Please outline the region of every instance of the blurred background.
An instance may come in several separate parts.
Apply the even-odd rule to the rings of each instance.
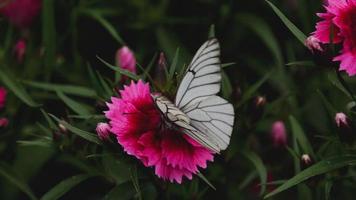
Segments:
[[[344,112],[353,117],[354,113],[349,107],[350,98],[342,87],[327,54],[312,54],[288,29],[266,1],[260,0],[243,1],[239,0],[133,0],[129,1],[69,0],[64,1],[46,0],[13,0],[28,2],[19,10],[39,4],[38,11],[33,13],[31,23],[24,25],[13,23],[4,10],[10,1],[0,3],[2,15],[0,19],[0,85],[8,90],[6,105],[0,112],[0,116],[8,119],[8,125],[0,128],[0,199],[57,199],[56,196],[44,195],[62,181],[75,175],[74,180],[65,182],[54,193],[63,194],[62,199],[259,199],[307,167],[325,158],[353,151],[353,137],[340,136],[340,130],[334,122],[334,112]],[[235,105],[237,120],[229,149],[214,159],[202,173],[217,190],[213,188],[197,176],[192,181],[186,180],[181,185],[164,182],[155,177],[153,170],[145,168],[136,160],[124,154],[118,145],[113,144],[102,147],[89,144],[59,125],[57,121],[45,113],[50,113],[82,130],[95,133],[96,123],[101,120],[100,115],[105,108],[104,103],[113,92],[112,87],[119,87],[115,82],[115,72],[103,64],[98,57],[114,65],[116,51],[126,44],[133,51],[140,66],[139,72],[150,67],[149,73],[156,81],[162,72],[158,67],[158,54],[164,51],[168,64],[172,62],[177,48],[179,48],[179,67],[188,64],[194,53],[207,38],[211,25],[215,25],[215,34],[221,44],[222,63],[233,63],[225,67],[222,95]],[[342,168],[335,171],[315,177],[269,199],[351,199],[355,186],[355,171],[351,168]],[[271,2],[306,35],[313,32],[317,17],[315,13],[322,11],[322,0],[276,0]],[[92,117],[83,117],[74,107],[86,108]],[[105,83],[98,87],[93,83],[94,77]],[[351,86],[355,85],[355,80],[344,77]],[[99,171],[104,176],[87,175]]]

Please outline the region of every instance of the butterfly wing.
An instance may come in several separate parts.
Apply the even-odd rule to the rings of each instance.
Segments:
[[[220,91],[221,79],[221,74],[220,51],[220,47],[217,39],[213,38],[204,43],[197,52],[190,64],[184,77],[181,82],[176,95],[175,103],[178,108],[183,109],[190,106],[195,104],[203,99],[216,94]]]
[[[190,125],[198,132],[194,133],[200,135],[210,143],[218,145],[218,151],[226,149],[230,141],[234,119],[234,111],[233,106],[224,99],[216,95],[220,91],[221,85],[221,74],[220,51],[220,47],[217,39],[213,38],[204,43],[199,49],[191,62],[183,79],[178,89],[175,102],[175,105],[191,119]],[[202,142],[198,140],[199,143],[205,146]]]
[[[211,96],[188,108],[182,110],[190,119],[190,124],[195,128],[205,135],[217,144],[220,150],[225,150],[230,142],[230,138],[232,133],[234,120],[234,110],[233,106],[224,99],[218,96]]]

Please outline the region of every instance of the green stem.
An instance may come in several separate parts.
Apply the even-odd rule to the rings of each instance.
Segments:
[[[353,101],[356,102],[355,96],[354,96],[352,91],[351,89],[345,80],[342,76],[339,70],[337,69],[336,68],[336,72],[338,79],[342,85],[346,90],[349,94]]]

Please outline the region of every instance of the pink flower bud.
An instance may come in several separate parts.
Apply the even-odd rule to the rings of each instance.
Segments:
[[[0,13],[1,13],[14,25],[20,28],[26,28],[31,25],[35,17],[39,14],[41,7],[41,0],[13,0],[8,2],[4,7],[0,8]]]
[[[5,105],[7,92],[5,88],[0,87],[0,109],[4,107]]]
[[[305,166],[310,166],[312,164],[312,160],[308,154],[303,154],[301,157],[302,164]]]
[[[347,116],[344,113],[340,112],[341,113],[336,113],[335,118],[336,125],[339,127],[347,127],[349,126],[348,121],[349,120]]]
[[[314,36],[309,36],[305,41],[305,45],[313,54],[315,50],[321,51],[322,52],[323,50],[320,44],[321,44],[319,39],[318,39]]]
[[[271,139],[272,137],[273,144],[275,147],[279,147],[283,146],[283,147],[287,145],[287,140],[286,129],[284,123],[281,121],[277,121],[272,124],[271,133]]]
[[[0,118],[0,128],[4,128],[8,126],[9,122],[7,118]]]
[[[102,140],[107,140],[109,138],[110,134],[110,128],[109,124],[105,123],[98,123],[96,129],[96,133],[97,131],[98,137]]]
[[[124,46],[117,51],[116,56],[116,65],[122,68],[123,69],[127,70],[133,73],[136,73],[136,60],[134,55],[132,51],[126,46]]]
[[[21,40],[18,40],[14,48],[14,51],[18,62],[21,63],[22,63],[23,60],[26,52],[26,41],[23,39],[19,39]]]

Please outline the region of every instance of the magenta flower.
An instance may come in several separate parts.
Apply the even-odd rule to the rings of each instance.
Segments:
[[[8,126],[9,122],[7,118],[0,118],[0,128],[4,128]]]
[[[198,173],[199,168],[207,168],[207,161],[213,161],[213,154],[207,149],[203,147],[178,130],[163,128],[160,113],[156,107],[152,98],[149,85],[144,83],[141,80],[137,83],[131,82],[130,86],[126,86],[120,92],[121,98],[115,97],[111,98],[112,103],[107,103],[109,110],[104,113],[109,122],[111,127],[111,132],[116,135],[118,142],[128,154],[137,157],[146,167],[154,167],[156,175],[165,180],[181,183],[184,176],[191,180],[194,173]]]
[[[275,147],[279,147],[283,146],[283,147],[287,145],[287,138],[286,129],[284,124],[283,121],[277,121],[272,124],[271,132],[271,136],[273,143],[273,144]]]
[[[110,128],[109,124],[105,123],[98,123],[96,129],[96,133],[97,131],[98,137],[102,140],[107,140],[109,138],[110,134]]]
[[[1,13],[14,25],[20,28],[25,28],[29,27],[32,23],[35,17],[39,14],[41,7],[41,0],[11,0],[7,5],[0,9],[0,13]]]
[[[356,74],[356,0],[329,0],[326,6],[326,13],[318,13],[318,16],[323,19],[316,24],[316,31],[312,33],[321,43],[329,44],[330,43],[342,43],[343,48],[339,55],[334,58],[334,61],[341,61],[339,70],[345,70],[350,77]],[[330,42],[331,35],[334,37]]]
[[[117,51],[116,56],[116,65],[122,68],[123,69],[127,70],[133,73],[136,73],[136,60],[134,55],[132,51],[126,46],[124,46]]]
[[[5,105],[6,100],[7,92],[5,88],[0,87],[0,109],[4,107]]]
[[[23,61],[26,51],[26,41],[23,39],[19,39],[21,40],[18,40],[14,48],[14,51],[18,62],[21,63]]]

